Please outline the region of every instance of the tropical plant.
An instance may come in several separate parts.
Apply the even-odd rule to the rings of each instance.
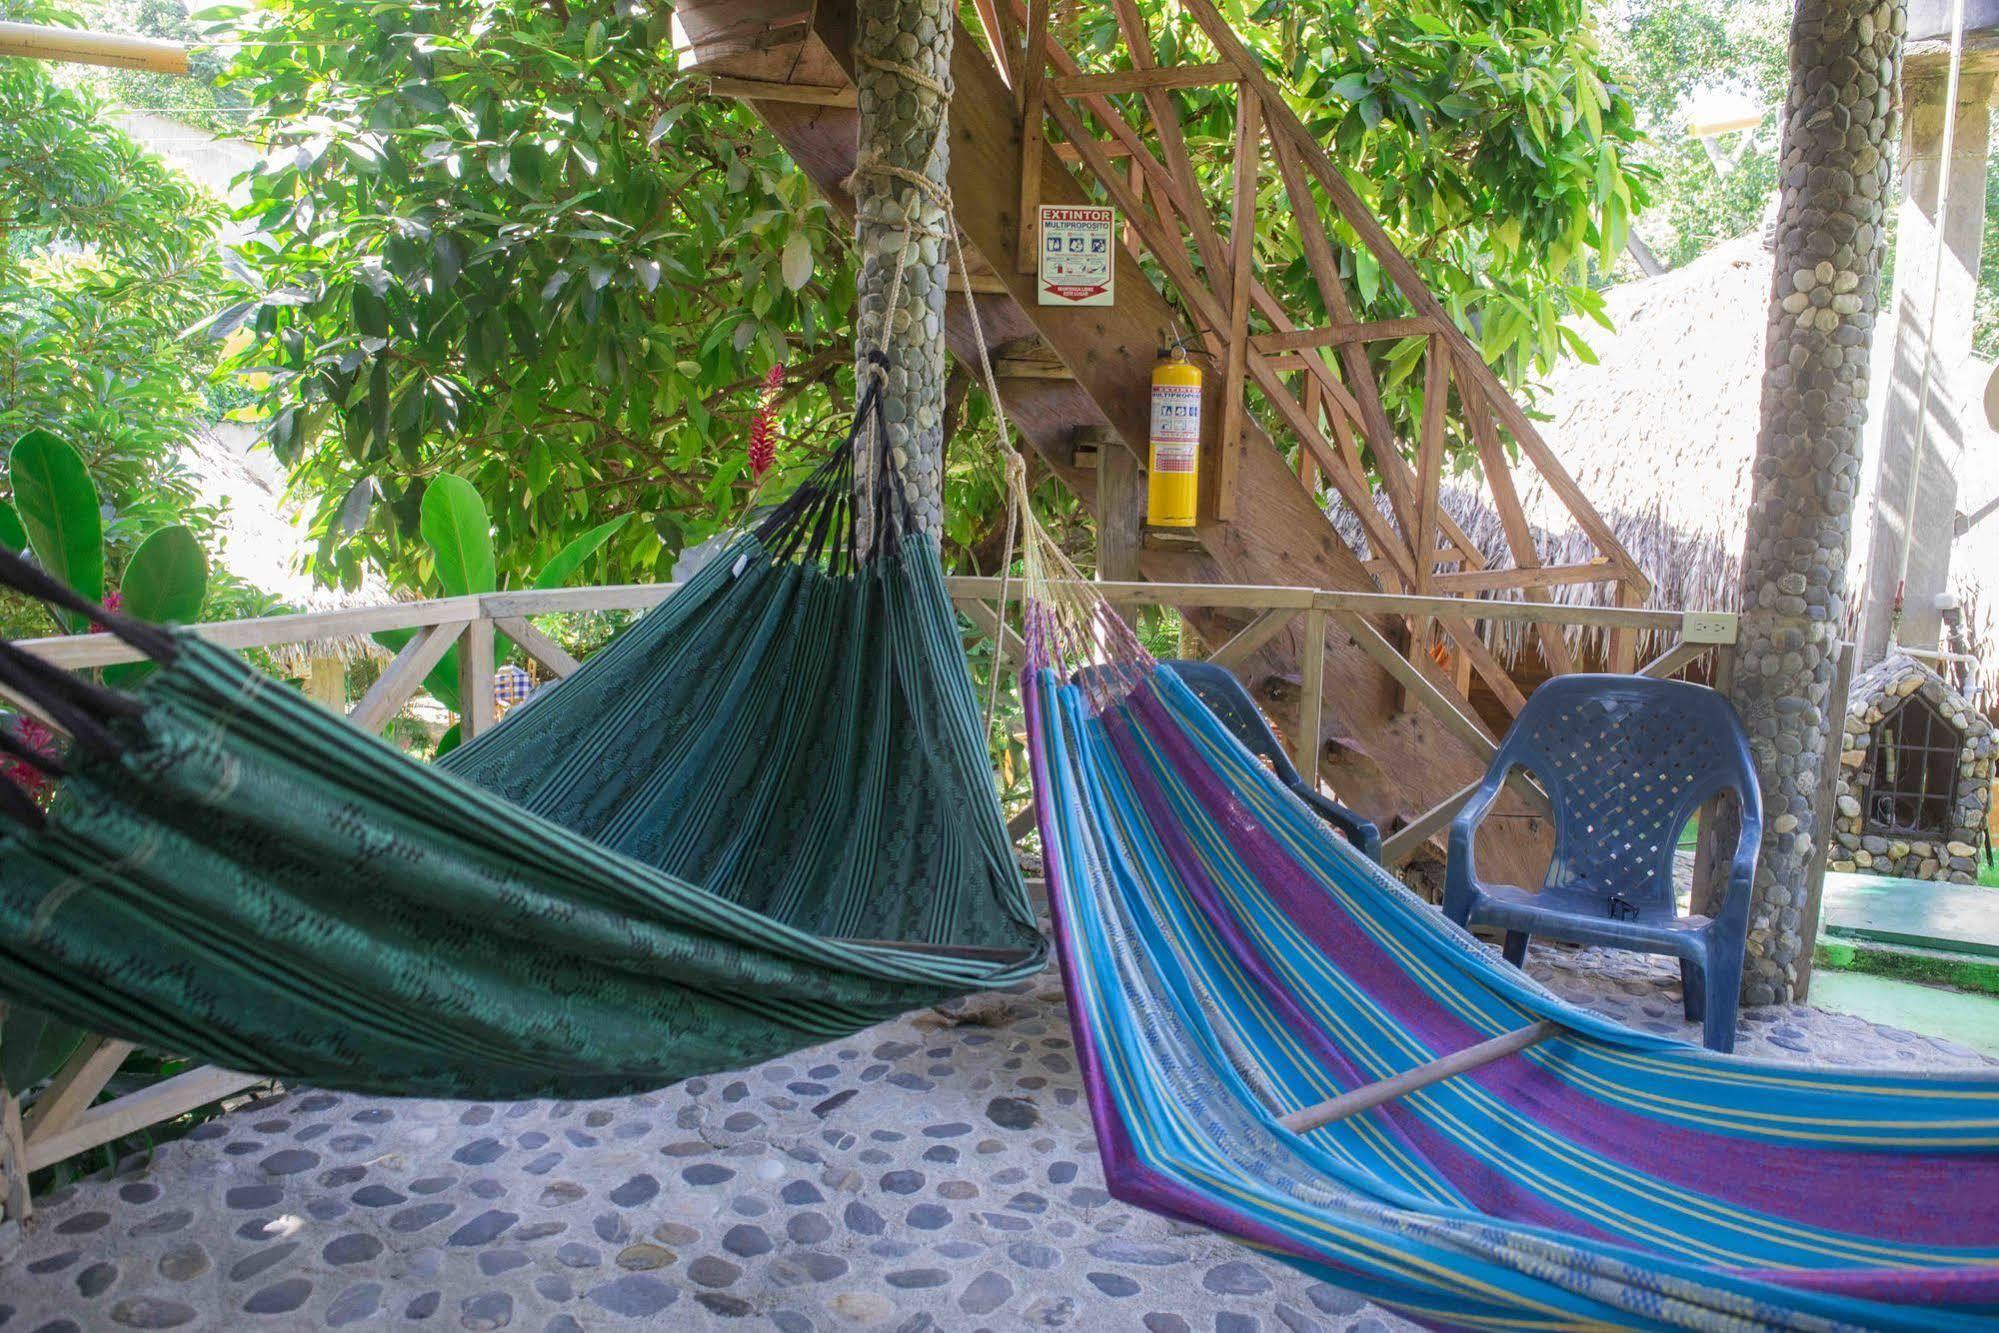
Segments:
[[[535,566],[584,529],[620,513],[637,516],[606,549],[613,578],[652,578],[751,502],[747,431],[772,365],[785,364],[776,472],[781,482],[841,428],[855,277],[845,229],[754,121],[662,62],[668,14],[595,0],[375,0],[345,5],[273,0],[252,10],[210,10],[240,47],[227,85],[252,100],[272,157],[248,182],[255,233],[242,248],[264,291],[217,322],[255,334],[242,364],[269,376],[270,435],[303,491],[320,497],[318,573],[352,582],[371,559],[414,587],[425,481],[451,471],[487,496],[505,564]],[[1589,310],[1588,263],[1615,250],[1646,185],[1628,159],[1632,110],[1596,55],[1584,0],[1527,0],[1498,17],[1476,0],[1373,6],[1354,0],[1307,0],[1236,17],[1303,96],[1355,182],[1510,376],[1527,375],[1573,344],[1572,312]],[[998,526],[997,491],[972,471],[953,469],[970,487],[951,496],[950,558],[974,565]],[[1280,209],[1268,208],[1265,244],[1302,309],[1318,300]],[[1219,103],[1195,94],[1197,150],[1222,145],[1229,128]],[[1169,47],[1192,40],[1164,0],[1142,0]],[[962,400],[960,433],[991,439],[990,410],[973,394]],[[1347,252],[1371,311],[1393,305],[1367,261]],[[1107,45],[1108,20],[1085,16],[1079,41]],[[1396,384],[1398,411],[1415,390]]]
[[[43,569],[85,597],[149,622],[187,624],[199,620],[207,592],[207,558],[192,531],[184,525],[168,525],[149,532],[125,562],[115,588],[108,586],[101,498],[79,452],[51,432],[36,430],[24,434],[8,453],[8,479],[12,488],[12,502],[0,501],[0,544],[16,552],[26,549]],[[142,678],[151,667],[147,662],[106,667],[105,678],[111,684],[129,684]],[[61,629],[72,633],[93,632],[100,628],[75,612],[51,611]]]
[[[783,475],[833,436],[841,415],[828,385],[850,356],[844,328],[854,289],[840,227],[776,148],[739,115],[704,100],[659,57],[669,40],[667,13],[496,0],[339,5],[277,0],[226,21],[243,46],[229,85],[253,97],[272,156],[247,182],[254,231],[241,247],[265,285],[262,297],[226,312],[213,331],[251,330],[257,342],[242,362],[269,376],[270,438],[303,493],[320,496],[318,573],[353,582],[369,559],[413,587],[423,558],[421,501],[431,478],[457,473],[491,499],[496,539],[509,567],[540,566],[588,527],[631,513],[607,551],[613,576],[646,579],[664,571],[680,549],[738,516],[752,491],[746,432],[773,365],[787,366],[775,468]]]
[[[78,451],[113,509],[106,533],[114,549],[125,551],[163,522],[183,522],[206,534],[217,515],[202,506],[178,455],[193,431],[218,413],[205,388],[215,348],[183,339],[185,329],[214,310],[227,283],[216,242],[223,214],[218,202],[107,123],[106,107],[87,91],[60,86],[33,61],[0,61],[0,439],[37,429],[59,431]]]
[[[446,473],[429,481],[420,500],[420,530],[437,595],[451,597],[483,594],[501,591],[491,520],[478,491],[461,477]],[[626,524],[629,514],[604,521],[567,542],[526,585],[539,591],[568,585]],[[463,713],[460,691],[461,647],[455,643],[426,677],[423,688],[452,712]],[[387,648],[399,651],[415,636],[416,630],[381,631],[373,637]],[[456,726],[439,742],[438,753],[446,752],[457,743]],[[505,637],[496,634],[496,643],[507,644]]]

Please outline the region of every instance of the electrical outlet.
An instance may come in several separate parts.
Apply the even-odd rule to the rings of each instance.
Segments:
[[[1691,612],[1683,612],[1681,638],[1687,643],[1711,643],[1722,644],[1735,642],[1737,634],[1737,618],[1733,613],[1715,612]]]

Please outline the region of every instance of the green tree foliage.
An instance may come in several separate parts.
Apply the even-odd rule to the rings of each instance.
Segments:
[[[661,59],[669,40],[666,13],[502,0],[274,2],[224,21],[245,44],[230,79],[255,101],[272,156],[248,181],[255,232],[241,247],[266,291],[222,320],[256,332],[250,363],[271,376],[271,439],[304,491],[321,497],[319,573],[353,582],[370,559],[408,586],[423,582],[431,554],[419,540],[424,487],[447,470],[469,479],[489,504],[505,567],[538,568],[577,533],[622,513],[639,516],[610,542],[610,577],[663,577],[680,548],[740,514],[757,486],[746,470],[746,427],[772,365],[786,365],[780,471],[821,448],[841,416],[827,385],[850,357],[845,328],[855,289],[840,229],[776,146],[727,104],[702,98]]]
[[[117,559],[147,533],[169,521],[190,521],[201,531],[212,523],[177,459],[182,442],[215,411],[205,389],[215,350],[183,332],[213,310],[227,281],[215,243],[223,212],[216,200],[106,123],[104,105],[90,92],[60,85],[35,61],[0,60],[0,437],[9,440],[38,428],[59,434],[78,449],[111,510],[105,534]]]
[[[667,14],[610,0],[269,1],[252,11],[209,11],[240,49],[227,85],[253,102],[272,157],[249,181],[256,233],[243,248],[265,291],[221,321],[257,334],[245,363],[270,375],[271,436],[304,491],[321,496],[319,573],[352,581],[371,559],[408,587],[429,577],[431,554],[420,538],[423,488],[446,471],[468,479],[488,503],[503,568],[536,568],[579,531],[622,513],[636,517],[608,546],[608,577],[659,577],[683,547],[739,516],[757,490],[746,470],[746,430],[768,368],[785,364],[779,474],[796,469],[840,429],[854,283],[844,228],[744,111],[703,96],[665,60]],[[1234,16],[1301,98],[1299,106],[1437,289],[1512,379],[1532,375],[1579,341],[1570,321],[1595,310],[1589,265],[1615,253],[1647,186],[1629,160],[1634,110],[1599,60],[1583,0],[1541,0],[1497,8],[1480,0],[1373,5],[1354,0],[1310,0]],[[997,557],[996,488],[967,458],[994,430],[988,405],[960,392],[951,472],[953,557],[976,568]],[[1318,304],[1284,208],[1272,193],[1259,242],[1299,310]],[[1220,201],[1231,124],[1221,98],[1186,93],[1193,137]],[[1345,252],[1369,316],[1396,314],[1399,299],[1350,244]],[[1145,1],[1169,48],[1201,59],[1198,40],[1167,5]],[[1109,18],[1086,14],[1070,36],[1086,59],[1111,46]],[[1407,416],[1415,386],[1394,385],[1392,406]]]
[[[1748,231],[1760,222],[1776,185],[1777,115],[1786,91],[1789,0],[1631,0],[1621,22],[1610,30],[1607,55],[1637,107],[1639,124],[1647,136],[1641,157],[1658,172],[1653,205],[1643,220],[1642,235],[1669,268],[1687,262],[1717,243]],[[1690,98],[1717,91],[1733,92],[1769,110],[1747,143],[1736,137],[1716,141],[1715,151],[1726,165],[1718,168],[1706,147],[1689,135],[1685,110]]]
[[[1647,202],[1648,175],[1631,164],[1637,134],[1633,104],[1599,57],[1592,6],[1584,0],[1541,0],[1501,5],[1464,0],[1414,0],[1388,5],[1345,0],[1265,0],[1261,5],[1222,4],[1236,29],[1293,93],[1293,106],[1454,317],[1477,332],[1488,360],[1515,384],[1548,369],[1556,357],[1579,345],[1572,317],[1600,311],[1588,280],[1593,263],[1611,263],[1622,248],[1629,221]],[[1234,94],[1218,89],[1182,95],[1192,147],[1217,216],[1226,217]],[[1276,172],[1265,169],[1258,245],[1265,262],[1286,266],[1281,284],[1292,309],[1319,309]],[[1408,312],[1348,227],[1334,229],[1363,318],[1387,318]],[[1148,4],[1168,60],[1212,60],[1199,29],[1174,6]],[[1114,54],[1119,44],[1108,8],[1079,34],[1090,49]],[[1398,384],[1415,363],[1415,345],[1389,355],[1388,380]],[[1130,99],[1136,123],[1146,123],[1136,99]]]

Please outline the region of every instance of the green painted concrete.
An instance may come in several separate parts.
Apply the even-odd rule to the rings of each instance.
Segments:
[[[1819,970],[1811,977],[1808,1002],[1815,1007],[1853,1015],[1873,1023],[1888,1025],[1955,1042],[1991,1056],[1999,1057],[1999,996],[1969,993],[1863,973]]]
[[[1826,873],[1821,908],[1822,928],[1826,934],[1893,945],[1999,958],[1999,891],[1980,887],[1849,873]]]
[[[1816,948],[1816,968],[1868,973],[1907,981],[1999,995],[1999,960],[1988,955],[1955,953],[1941,950],[1892,945],[1828,934],[1821,937]]]

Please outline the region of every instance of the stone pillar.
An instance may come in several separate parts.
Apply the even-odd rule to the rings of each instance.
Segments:
[[[1878,305],[1884,195],[1889,184],[1904,14],[1899,0],[1798,0],[1793,19],[1764,388],[1743,562],[1741,638],[1730,692],[1750,735],[1765,810],[1742,998],[1749,1004],[1780,1003],[1793,997],[1804,951],[1803,908],[1819,830],[1816,803],[1829,736],[1830,693],[1846,596],[1845,577],[1867,399],[1869,345]]]
[[[1963,366],[1969,355],[1983,230],[1994,77],[1991,52],[1968,53],[1961,74],[1950,164],[1942,159],[1948,76],[1948,52],[1908,56],[1903,83],[1902,181],[1885,392],[1878,435],[1870,441],[1871,520],[1859,642],[1862,666],[1878,662],[1887,654],[1897,584],[1903,580],[1903,534],[1912,532],[1899,643],[1918,648],[1938,648],[1942,622],[1935,598],[1946,590],[1957,500],[1956,470],[1964,441],[1964,413],[1980,407],[1963,401]],[[1911,467],[1920,436],[1922,455],[1910,504]],[[1937,216],[1948,174],[1947,216]],[[1931,264],[1941,227],[1941,266]],[[1929,381],[1926,413],[1923,404],[1926,355]]]
[[[946,122],[955,9],[940,0],[859,0],[854,48],[859,118],[859,155],[852,187],[857,203],[856,240],[862,263],[858,292],[857,373],[864,386],[870,352],[883,346],[883,326],[887,320],[887,378],[882,397],[894,460],[923,530],[936,537],[942,526],[942,434],[947,366],[943,327],[949,254],[944,211],[949,145],[941,130]],[[858,477],[867,495],[873,459],[864,455]],[[898,286],[894,275],[906,248],[909,254]]]

